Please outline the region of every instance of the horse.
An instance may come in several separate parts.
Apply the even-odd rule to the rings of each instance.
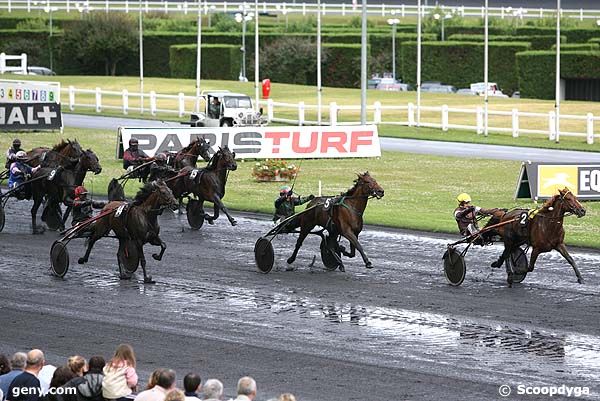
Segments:
[[[358,178],[354,181],[354,186],[344,193],[337,197],[318,197],[309,202],[307,206],[307,211],[301,213],[290,222],[289,231],[300,227],[300,233],[292,255],[288,258],[287,263],[292,264],[295,260],[304,240],[316,225],[328,231],[329,238],[335,238],[341,235],[350,242],[350,253],[338,245],[338,250],[348,257],[353,258],[357,249],[360,253],[366,268],[373,268],[372,264],[366,255],[358,237],[363,227],[363,214],[369,199],[373,197],[379,199],[384,196],[384,190],[369,173],[356,174]],[[344,271],[343,265],[340,265],[340,270]]]
[[[38,230],[36,218],[39,207],[46,197],[48,205],[45,210],[55,210],[60,211],[60,203],[65,201],[67,197],[71,195],[78,182],[82,181],[87,171],[91,171],[98,175],[102,170],[97,157],[92,150],[85,150],[80,156],[74,170],[66,169],[60,166],[54,168],[46,167],[41,168],[33,174],[32,179],[39,178],[38,180],[31,182],[31,192],[34,203],[31,210],[33,234],[41,234],[44,230]],[[47,176],[47,180],[41,177]]]
[[[103,208],[103,212],[111,210],[118,211],[96,220],[91,228],[91,234],[87,241],[87,248],[83,257],[79,258],[78,263],[83,264],[88,262],[91,251],[96,241],[105,236],[112,230],[119,240],[120,249],[129,241],[136,245],[144,275],[144,283],[154,283],[151,276],[147,275],[146,262],[143,251],[144,244],[149,243],[161,248],[160,253],[151,255],[155,260],[160,261],[166,249],[166,245],[159,235],[160,228],[158,222],[158,217],[166,207],[176,208],[177,201],[172,192],[163,181],[148,182],[139,190],[132,203],[121,201],[111,201]],[[122,276],[120,278],[130,278]]]
[[[220,211],[224,212],[232,226],[238,225],[236,220],[232,217],[222,201],[225,195],[225,189],[229,171],[234,171],[238,168],[235,159],[235,152],[231,152],[227,146],[225,146],[217,151],[204,169],[195,169],[191,167],[185,167],[175,176],[164,180],[172,190],[175,197],[181,200],[190,194],[194,195],[197,199],[199,211],[210,224],[214,224],[214,222],[219,216]],[[214,213],[212,216],[205,212],[204,213],[203,204],[206,200],[214,204]]]
[[[210,160],[210,156],[209,151],[211,147],[209,142],[203,138],[199,137],[191,141],[189,145],[177,152],[175,156],[169,159],[169,165],[178,170],[185,167],[195,167],[199,157],[202,157],[203,160],[207,162]]]
[[[62,140],[52,148],[44,147],[37,147],[27,152],[28,158],[27,162],[31,167],[35,167],[39,165],[43,167],[58,167],[59,165],[65,168],[73,168],[77,162],[83,151],[77,140]]]
[[[515,220],[514,222],[501,226],[496,229],[503,239],[504,245],[504,250],[498,261],[491,266],[500,267],[506,258],[518,247],[524,244],[531,246],[532,251],[527,272],[533,272],[537,258],[540,254],[556,250],[565,258],[572,267],[580,284],[583,280],[575,262],[568,252],[564,242],[565,231],[563,225],[563,221],[566,214],[574,214],[579,218],[585,216],[586,210],[568,188],[564,188],[545,202],[541,208],[534,211],[530,211],[526,209],[515,209],[504,214],[499,221],[504,222],[510,220]],[[507,282],[512,288],[513,279],[512,271],[507,265]]]

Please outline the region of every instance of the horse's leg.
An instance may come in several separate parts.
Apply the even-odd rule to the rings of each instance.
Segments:
[[[147,274],[146,265],[146,260],[143,251],[143,242],[139,240],[135,241],[137,248],[138,246],[138,253],[140,257],[140,263],[143,271],[144,277],[144,283],[149,284],[154,284],[155,282],[156,281],[152,280],[152,277]]]
[[[162,242],[161,238],[157,235],[153,236],[149,242],[152,245],[156,246],[160,246],[161,249],[159,254],[152,254],[152,256],[155,260],[160,261],[162,258],[166,249],[166,244],[163,240]]]
[[[568,252],[564,243],[561,243],[555,248],[569,263],[573,268],[574,271],[577,277],[578,281],[579,284],[583,284],[584,281],[577,267],[575,262]]]
[[[292,264],[295,260],[297,256],[298,252],[301,247],[303,243],[303,242],[310,232],[314,226],[314,225],[311,227],[301,227],[301,230],[295,246],[295,248],[292,255],[287,259],[287,264]]]
[[[42,202],[42,197],[36,196],[34,196],[34,203],[31,210],[32,224],[32,233],[35,234],[41,234],[45,231],[37,229],[37,213]]]
[[[232,226],[236,226],[237,225],[237,221],[231,216],[228,210],[223,203],[220,198],[216,193],[213,198],[214,210],[214,219],[217,219],[219,215],[219,209],[223,211],[227,217],[229,221]]]
[[[84,264],[88,262],[91,251],[95,244],[95,242],[99,240],[103,235],[100,235],[97,230],[94,230],[91,235],[87,240],[87,248],[85,253],[84,256],[79,258],[78,260],[78,264]]]
[[[528,272],[533,272],[537,259],[541,252],[540,251],[538,248],[532,247],[532,253],[529,261]]]
[[[499,265],[498,266],[498,267],[502,265],[505,261],[508,257],[509,258],[512,252],[512,246],[508,246],[505,242],[505,247],[503,252],[498,260]],[[505,266],[506,271],[507,275],[507,282],[509,286],[509,288],[511,288],[513,283],[513,273],[508,263],[506,263]]]
[[[342,232],[342,236],[344,236],[356,250],[358,250],[361,255],[364,262],[366,268],[372,268],[373,266],[371,262],[366,255],[364,251],[362,246],[358,240],[357,234],[356,236],[354,232],[353,232],[349,230],[346,230],[346,232]]]

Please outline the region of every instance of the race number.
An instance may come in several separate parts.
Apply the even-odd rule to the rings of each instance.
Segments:
[[[330,208],[331,204],[331,198],[328,198],[325,200],[324,207],[326,210]]]
[[[115,217],[120,217],[120,216],[123,212],[126,206],[126,204],[122,204],[122,205],[118,207],[115,213]]]
[[[519,224],[523,226],[527,225],[528,217],[528,213],[526,212],[524,212],[520,215]]]
[[[196,177],[198,173],[198,169],[195,169],[191,171],[190,175],[190,179],[194,180]]]
[[[53,169],[49,174],[47,178],[48,181],[52,181],[55,178],[56,174],[56,169]]]

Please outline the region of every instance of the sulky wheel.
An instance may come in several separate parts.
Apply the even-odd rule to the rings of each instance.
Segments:
[[[187,219],[190,226],[193,230],[199,230],[203,225],[205,219],[203,210],[200,206],[200,202],[194,199],[190,199],[187,204],[186,209],[187,215]]]
[[[50,254],[51,258],[51,270],[54,275],[61,278],[65,276],[68,270],[69,266],[69,254],[65,243],[60,240],[56,240],[52,245]]]
[[[320,247],[321,255],[321,259],[324,265],[326,270],[333,271],[339,268],[342,264],[341,257],[340,259],[341,253],[337,251],[338,245],[338,241],[334,238],[327,237],[321,241]]]
[[[123,279],[129,279],[137,269],[139,264],[139,255],[138,250],[133,241],[129,240],[121,241],[117,255],[120,277]]]
[[[272,270],[274,263],[274,252],[272,244],[270,240],[264,237],[260,237],[256,242],[254,249],[255,258],[255,262],[260,272],[264,273],[268,273]]]
[[[526,254],[521,247],[517,247],[506,260],[507,265],[512,272],[513,282],[516,283],[521,283],[525,279],[528,272],[528,259]]]
[[[0,233],[3,229],[5,224],[5,212],[4,207],[0,198]]]
[[[452,247],[448,247],[447,251],[443,254],[444,266],[444,271],[446,278],[451,285],[456,286],[461,285],[465,278],[466,272],[466,265],[463,256],[456,249]]]

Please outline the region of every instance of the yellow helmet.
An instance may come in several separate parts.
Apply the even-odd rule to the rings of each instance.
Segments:
[[[458,195],[456,199],[459,204],[464,203],[471,202],[471,197],[466,193],[462,193]]]

